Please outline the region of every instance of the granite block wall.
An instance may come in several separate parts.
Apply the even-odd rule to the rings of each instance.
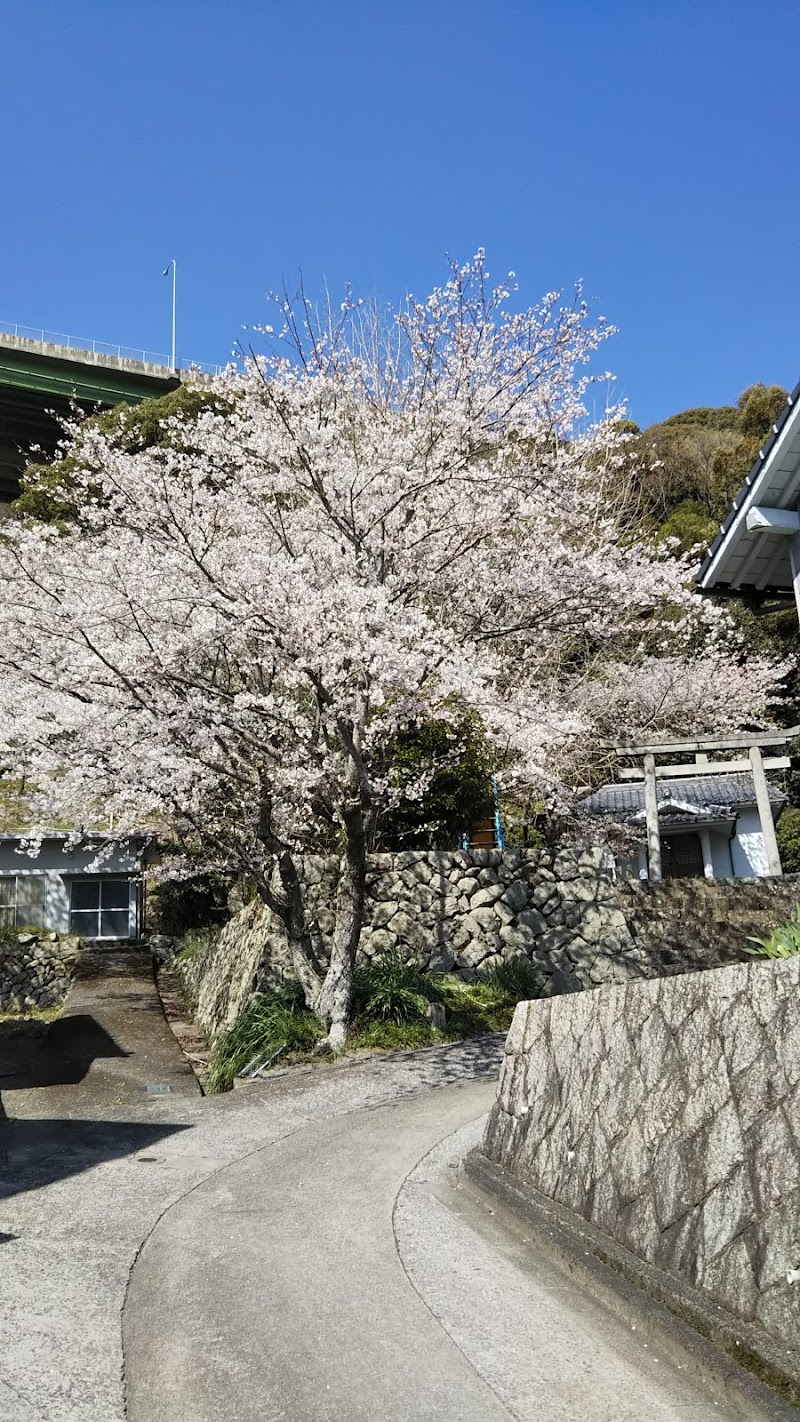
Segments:
[[[603,852],[484,851],[376,854],[369,863],[366,910],[360,952],[368,958],[392,951],[426,969],[451,972],[468,979],[484,974],[503,960],[522,952],[535,967],[541,996],[549,996],[736,961],[749,934],[768,930],[787,917],[800,897],[799,880],[673,881],[651,886],[617,884]],[[270,987],[291,974],[290,956],[281,923],[257,901],[244,907],[199,953],[178,964],[199,1023],[212,1039],[236,1021],[252,993]],[[318,955],[324,963],[330,949],[337,861],[306,855],[302,865],[308,926]]]
[[[758,1324],[782,1344],[795,1348],[800,1331],[800,958],[775,961],[754,960],[712,971],[606,987],[595,992],[519,1004],[509,1033],[497,1101],[481,1149],[488,1158],[587,1220],[647,1262],[688,1281],[741,1320]]]

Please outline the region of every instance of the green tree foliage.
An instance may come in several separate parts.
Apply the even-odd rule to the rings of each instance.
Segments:
[[[220,875],[205,873],[189,879],[164,881],[153,888],[148,899],[148,917],[151,927],[158,932],[171,936],[180,936],[191,930],[220,924],[227,915],[228,896],[231,886],[230,880]]]
[[[661,523],[659,530],[659,536],[665,539],[676,539],[681,549],[686,550],[696,546],[709,544],[716,533],[718,522],[709,511],[708,506],[697,500],[687,499],[676,506]]]
[[[800,809],[789,805],[783,812],[776,826],[776,835],[784,873],[791,874],[800,873]]]
[[[376,830],[376,848],[383,850],[404,849],[451,848],[475,825],[489,818],[493,811],[491,784],[493,760],[479,723],[474,716],[463,715],[454,721],[434,720],[411,728],[398,737],[387,749],[388,772],[398,785],[410,786],[424,778],[429,780],[418,801],[405,801],[383,817]]]
[[[663,537],[675,538],[681,550],[710,542],[786,401],[786,391],[781,387],[755,384],[741,394],[735,406],[713,408],[699,407],[680,412],[644,431],[635,442],[634,455],[644,458],[644,467],[633,477],[631,494],[648,526],[656,526]]]
[[[786,403],[787,393],[782,387],[775,385],[768,387],[760,383],[748,388],[739,398],[737,403],[738,425],[745,439],[753,440],[760,445],[766,437]]]

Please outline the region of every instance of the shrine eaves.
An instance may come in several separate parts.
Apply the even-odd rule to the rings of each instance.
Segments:
[[[800,383],[794,389],[737,496],[698,573],[697,586],[703,592],[739,597],[766,611],[795,603],[800,619]]]

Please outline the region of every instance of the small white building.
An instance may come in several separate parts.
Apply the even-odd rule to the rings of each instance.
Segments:
[[[25,925],[78,934],[84,939],[130,940],[139,938],[143,921],[144,895],[144,867],[154,848],[152,837],[141,833],[120,837],[101,832],[85,832],[76,844],[72,834],[53,832],[46,835],[36,856],[25,849],[22,834],[0,833],[0,929],[12,929]]]
[[[767,854],[757,807],[752,775],[743,773],[690,776],[657,780],[658,818],[662,852],[663,877],[766,877],[769,873]],[[605,785],[582,801],[582,810],[628,825],[645,827],[645,786],[640,781]],[[647,851],[644,844],[637,854],[617,866],[626,877],[648,878]],[[775,822],[786,804],[786,795],[773,784],[768,789]]]

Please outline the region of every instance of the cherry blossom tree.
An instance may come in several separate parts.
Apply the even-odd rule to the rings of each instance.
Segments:
[[[387,319],[351,300],[318,316],[303,297],[278,299],[279,329],[262,331],[268,353],[251,356],[217,383],[219,404],[181,418],[175,439],[132,451],[102,429],[85,426],[70,461],[70,501],[79,515],[62,528],[25,519],[5,524],[0,549],[4,593],[0,615],[0,745],[11,774],[26,776],[39,822],[92,823],[100,812],[118,826],[164,825],[194,860],[246,875],[286,926],[297,976],[334,1049],[346,1040],[363,906],[367,851],[378,819],[403,796],[424,794],[425,780],[395,782],[385,750],[404,729],[429,719],[476,715],[503,763],[507,780],[562,803],[585,777],[600,736],[626,732],[731,726],[762,716],[779,669],[762,658],[746,661],[725,613],[689,592],[689,565],[648,544],[625,521],[621,482],[631,460],[616,408],[594,423],[585,413],[593,360],[609,329],[592,320],[579,294],[565,306],[554,293],[530,309],[516,310],[508,286],[491,288],[481,252],[423,302],[410,299]],[[330,965],[317,961],[307,921],[298,853],[336,849],[341,862]]]

